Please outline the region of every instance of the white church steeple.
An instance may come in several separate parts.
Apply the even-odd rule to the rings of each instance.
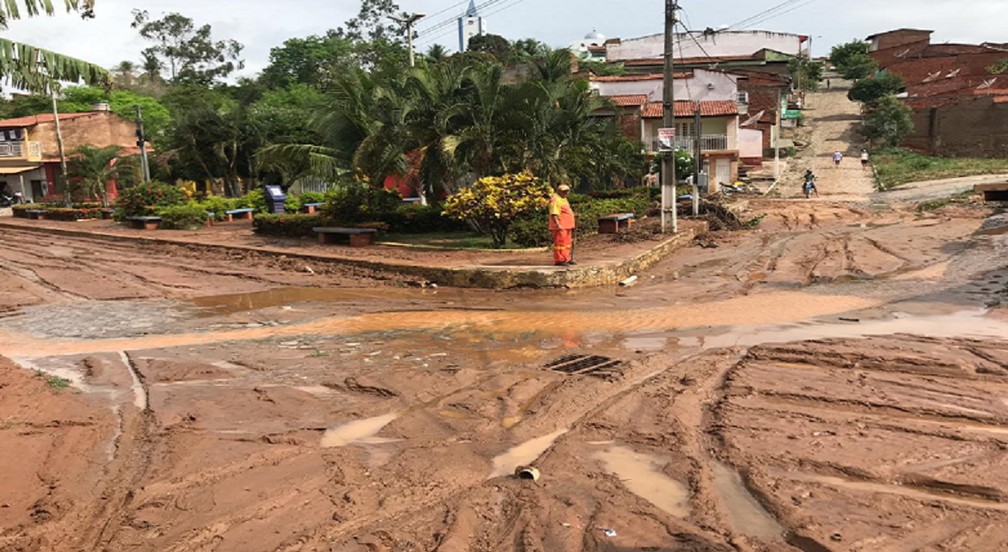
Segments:
[[[474,36],[481,35],[486,33],[486,24],[484,19],[479,13],[474,0],[470,0],[470,4],[465,14],[458,19],[459,43],[459,51],[462,52],[466,51],[470,39]]]

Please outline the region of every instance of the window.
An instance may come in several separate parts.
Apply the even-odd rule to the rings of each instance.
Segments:
[[[679,137],[691,137],[695,136],[696,129],[695,122],[691,121],[689,122],[684,122],[676,123],[675,127],[676,131],[676,135]]]
[[[737,103],[746,104],[750,103],[749,102],[749,93],[747,92],[739,92],[737,96]]]

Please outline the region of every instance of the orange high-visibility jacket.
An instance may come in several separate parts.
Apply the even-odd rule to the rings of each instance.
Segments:
[[[549,224],[550,230],[565,230],[574,229],[576,225],[574,213],[568,200],[554,193],[550,200],[548,209],[549,215]],[[559,226],[557,226],[557,222],[553,217],[555,216],[559,217]]]

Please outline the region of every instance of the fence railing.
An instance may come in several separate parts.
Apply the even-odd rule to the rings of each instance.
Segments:
[[[700,138],[701,151],[724,150],[728,150],[728,139],[727,135],[702,135]],[[682,149],[688,151],[693,151],[695,141],[694,137],[674,137],[672,141],[673,149]],[[663,145],[659,140],[653,139],[651,145],[652,151],[660,151],[668,148]]]
[[[0,158],[29,158],[34,159],[41,158],[42,153],[40,143],[36,142],[0,142]]]

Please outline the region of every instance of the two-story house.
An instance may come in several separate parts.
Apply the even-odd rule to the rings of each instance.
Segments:
[[[748,113],[748,94],[739,91],[739,77],[722,71],[696,69],[691,71],[676,74],[674,80],[676,102],[674,147],[693,152],[697,134],[696,111],[700,112],[700,148],[711,191],[717,191],[720,184],[733,182],[737,178],[739,160],[755,159],[757,163],[762,159],[762,131],[739,127],[740,115]],[[590,84],[592,89],[613,102],[617,112],[600,112],[596,115],[615,117],[621,130],[628,139],[639,141],[647,154],[654,154],[661,149],[658,138],[658,129],[663,127],[664,110],[661,102],[664,91],[662,74],[592,77]]]
[[[21,192],[29,202],[41,201],[46,196],[62,194],[59,175],[61,171],[54,115],[50,113],[0,120],[0,189],[5,185],[12,192]],[[64,150],[68,156],[78,147],[85,144],[97,147],[120,146],[124,154],[139,153],[134,123],[109,111],[107,104],[97,104],[93,112],[59,114],[60,128],[64,144]]]

